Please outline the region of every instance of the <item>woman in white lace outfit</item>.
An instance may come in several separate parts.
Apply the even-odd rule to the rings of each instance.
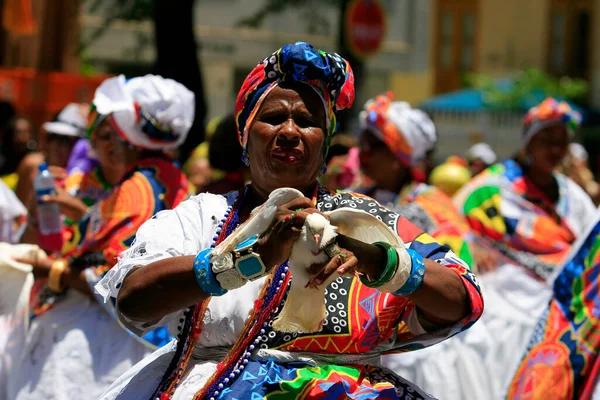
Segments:
[[[40,290],[34,290],[30,319],[15,325],[2,358],[4,376],[0,378],[0,398],[4,393],[6,400],[72,400],[98,398],[114,380],[156,348],[148,339],[156,339],[158,334],[141,339],[127,331],[113,317],[110,306],[98,301],[93,294],[93,287],[114,264],[118,254],[129,247],[138,228],[156,213],[176,206],[190,194],[187,180],[176,164],[162,153],[162,149],[175,148],[184,141],[193,121],[193,93],[174,81],[151,75],[127,80],[122,75],[102,82],[95,94],[88,133],[91,139],[102,142],[125,161],[127,171],[111,191],[102,196],[72,228],[72,238],[58,255],[42,259],[22,259],[24,263],[32,265]]]

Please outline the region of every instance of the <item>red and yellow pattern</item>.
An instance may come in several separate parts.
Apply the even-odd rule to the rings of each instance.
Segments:
[[[600,375],[600,222],[597,221],[594,227],[585,239],[581,241],[577,250],[555,280],[553,297],[546,312],[539,322],[529,347],[509,387],[508,399],[557,399],[561,400],[574,399],[590,399]]]
[[[455,201],[473,231],[487,240],[503,254],[537,274],[540,279],[547,279],[555,265],[562,263],[570,252],[575,236],[567,221],[571,206],[564,176],[556,175],[561,197],[557,205],[548,199],[531,181],[523,172],[522,168],[513,159],[500,164],[494,165],[474,178],[455,197]]]
[[[106,261],[112,265],[120,253],[128,248],[133,240],[137,231],[141,224],[160,211],[174,207],[189,196],[187,180],[183,174],[171,161],[158,158],[142,160],[135,168],[126,173],[121,183],[114,188],[108,197],[104,198],[93,207],[85,218],[73,228],[74,238],[78,238],[77,243],[67,243],[63,249],[63,257],[76,257],[89,251],[103,251]]]
[[[161,158],[149,158],[141,161],[124,175],[120,183],[104,198],[97,202],[77,224],[70,227],[67,234],[70,240],[63,245],[62,258],[76,259],[88,253],[102,253],[107,264],[94,266],[90,270],[100,279],[115,263],[118,255],[131,245],[140,226],[158,212],[175,207],[189,196],[189,186],[185,176],[172,161]],[[55,302],[54,296],[42,291],[33,305],[33,317],[38,316],[49,310]]]
[[[414,182],[406,186],[401,192],[397,198],[396,202],[401,208],[411,205],[413,210],[418,210],[420,214],[417,219],[428,218],[434,226],[426,230],[438,243],[447,246],[468,265],[472,268],[473,262],[470,240],[472,234],[469,226],[466,220],[458,211],[450,198],[440,190],[434,186]]]

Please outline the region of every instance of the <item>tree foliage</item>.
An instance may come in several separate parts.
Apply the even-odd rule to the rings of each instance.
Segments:
[[[506,109],[513,109],[526,108],[531,104],[535,104],[545,97],[553,97],[577,102],[582,101],[588,92],[589,88],[588,82],[582,79],[567,77],[553,77],[536,68],[528,68],[519,72],[510,80],[499,81],[485,74],[468,74],[466,80],[468,85],[483,92],[483,102],[491,108]]]
[[[239,20],[238,25],[255,28],[260,27],[269,16],[277,15],[289,10],[295,10],[306,23],[308,33],[315,34],[329,34],[330,24],[326,17],[321,13],[314,11],[325,6],[335,7],[336,9],[340,7],[342,0],[264,0],[263,4],[253,13]]]
[[[137,21],[151,20],[153,17],[153,0],[83,0],[83,7],[91,14],[101,14],[104,18],[104,22],[101,27],[96,28],[93,32],[82,41],[80,48],[82,51],[89,47],[92,43],[102,36],[112,25],[116,20]]]

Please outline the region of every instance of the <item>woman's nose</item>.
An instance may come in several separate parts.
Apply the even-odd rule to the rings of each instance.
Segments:
[[[300,133],[297,124],[291,118],[283,123],[278,133],[277,140],[290,143],[295,143],[297,144],[300,140]]]

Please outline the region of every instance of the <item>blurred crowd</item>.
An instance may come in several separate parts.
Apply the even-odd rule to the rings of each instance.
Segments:
[[[17,115],[9,104],[5,105],[12,111],[6,113],[0,124],[0,177],[5,185],[15,193],[22,205],[30,205],[33,199],[33,180],[38,172],[38,166],[44,162],[49,164],[54,175],[60,178],[61,186],[71,195],[77,193],[83,176],[98,164],[98,158],[85,133],[89,109],[89,104],[67,104],[54,120],[37,127],[26,117]],[[226,115],[209,121],[206,128],[206,138],[182,164],[182,170],[188,178],[192,192],[197,193],[208,192],[222,194],[237,189],[249,181],[247,168],[242,161],[242,150],[238,142],[234,115]],[[497,157],[492,147],[486,143],[476,143],[463,153],[450,156],[441,163],[435,164],[435,141],[410,171],[417,181],[430,183],[449,196],[453,196],[469,180],[498,161]],[[373,174],[386,173],[386,166],[380,162],[375,162],[375,171],[368,173],[365,165],[370,164],[366,159],[360,132],[340,132],[334,138],[326,161],[327,169],[320,179],[321,183],[332,190],[357,189],[373,186]],[[556,170],[567,176],[583,188],[596,204],[600,204],[600,187],[588,163],[588,153],[581,143],[571,143],[563,159]],[[177,151],[168,151],[172,157],[177,158]],[[520,151],[515,143],[515,153]],[[119,174],[115,172],[114,182]]]
[[[185,106],[194,96],[174,81],[147,75],[139,87],[141,110],[118,109],[119,81],[104,83],[89,104],[68,104],[51,120],[38,127],[5,104],[0,123],[0,242],[32,246],[0,256],[2,263],[18,262],[33,266],[31,326],[26,334],[5,314],[0,317],[0,353],[13,354],[9,348],[23,349],[26,357],[0,362],[0,386],[8,391],[2,399],[54,398],[50,370],[60,369],[78,342],[110,340],[113,354],[120,353],[119,359],[104,360],[102,367],[87,359],[72,358],[70,368],[76,371],[78,359],[82,364],[82,380],[74,379],[74,385],[87,388],[96,398],[122,373],[172,337],[160,329],[125,349],[133,338],[105,314],[115,313],[110,305],[97,305],[91,289],[114,263],[119,254],[130,247],[138,228],[160,210],[173,208],[188,196],[207,192],[221,195],[244,187],[250,180],[250,169],[239,141],[235,115],[219,116],[206,125],[206,140],[185,160],[178,160],[177,145],[184,140],[194,119]],[[567,104],[548,99],[528,113],[523,124],[523,141],[515,144],[514,159],[500,160],[490,145],[480,142],[438,164],[434,163],[438,132],[430,116],[385,92],[363,105],[357,132],[340,132],[332,141],[319,182],[333,191],[349,191],[366,195],[404,216],[468,263],[492,295],[485,301],[490,310],[473,329],[434,350],[387,358],[385,365],[441,398],[487,398],[489,392],[497,394],[508,385],[538,317],[551,295],[539,288],[568,255],[577,238],[585,232],[586,226],[580,219],[592,222],[600,199],[600,187],[588,163],[588,154],[581,144],[571,142],[580,121]],[[30,335],[50,336],[50,331],[32,329],[51,313],[67,287],[80,293],[69,312],[73,319],[87,320],[84,334],[94,338],[79,341],[68,336],[78,324],[61,315],[62,331],[47,341],[38,338],[35,347]],[[37,207],[43,203],[58,204],[62,217],[62,248],[51,250],[41,245]],[[471,368],[455,371],[464,353],[462,345],[486,328],[485,339],[493,342],[494,360],[485,351],[464,361]],[[56,191],[42,197],[35,196],[34,181],[46,164],[56,183]],[[514,309],[525,321],[518,323],[496,310]],[[28,357],[37,357],[45,351],[49,366],[38,365]],[[63,393],[78,398],[80,392],[63,382]],[[521,296],[530,308],[508,305],[515,297]],[[510,285],[518,285],[523,293],[504,291]],[[438,354],[454,354],[453,364]],[[514,332],[509,339],[499,334],[501,330]],[[36,373],[36,380],[15,371]],[[111,329],[98,328],[101,323],[113,324]],[[521,266],[525,273],[518,272],[508,264]],[[70,264],[60,265],[56,260],[68,260]],[[481,377],[482,370],[495,377]],[[151,81],[156,90],[145,89]],[[101,111],[108,104],[117,108]]]

